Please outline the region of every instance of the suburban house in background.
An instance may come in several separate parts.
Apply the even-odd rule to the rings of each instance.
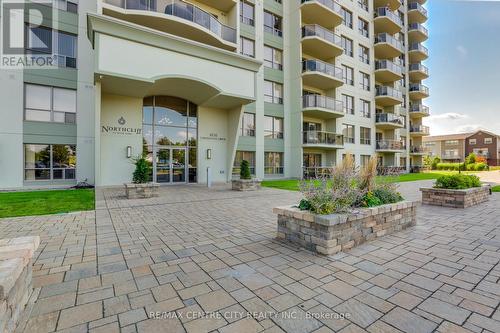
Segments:
[[[465,133],[446,135],[425,137],[423,141],[425,149],[428,155],[440,157],[442,161],[449,162],[456,162],[463,161],[465,157],[472,153],[487,159],[487,165],[494,166],[500,165],[500,136],[496,134],[483,130],[479,130],[472,133]]]

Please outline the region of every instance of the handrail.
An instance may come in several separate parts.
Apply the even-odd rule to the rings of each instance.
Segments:
[[[375,18],[380,17],[386,17],[390,19],[400,26],[404,25],[400,17],[387,7],[380,7],[375,9],[374,16]]]
[[[344,136],[342,135],[331,132],[319,131],[303,131],[303,144],[315,144],[338,145],[344,145]]]
[[[306,60],[302,62],[302,72],[321,72],[328,75],[336,78],[342,80],[343,78],[343,72],[342,68],[337,67],[333,65],[322,61],[316,60]]]
[[[315,36],[323,39],[342,48],[342,41],[340,36],[329,30],[316,24],[311,24],[307,25],[302,26],[302,37],[308,37]]]
[[[303,95],[303,108],[308,108],[315,107],[322,108],[338,112],[343,112],[343,102],[327,96],[319,95]]]
[[[396,115],[391,113],[377,113],[376,116],[376,123],[392,123],[398,125],[404,126],[404,118],[401,116]]]

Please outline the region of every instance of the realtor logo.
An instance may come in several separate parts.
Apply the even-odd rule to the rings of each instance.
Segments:
[[[126,124],[126,120],[122,117],[119,119],[118,120],[118,124],[122,125],[122,126]]]
[[[0,39],[0,68],[5,69],[44,68],[54,67],[54,50],[57,46],[53,37],[53,31],[57,31],[57,10],[54,9],[52,0],[38,0],[29,2],[24,0],[2,0],[0,8],[1,30]]]

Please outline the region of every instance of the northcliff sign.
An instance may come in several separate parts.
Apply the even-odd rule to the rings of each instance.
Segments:
[[[142,134],[142,128],[138,128],[126,127],[123,126],[126,124],[126,120],[123,117],[119,118],[117,122],[120,126],[114,126],[104,125],[100,128],[102,133],[107,133],[121,135],[132,135],[136,134],[138,135]]]

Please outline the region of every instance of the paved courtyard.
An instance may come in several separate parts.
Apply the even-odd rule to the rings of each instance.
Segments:
[[[196,186],[162,187],[160,198],[148,200],[124,200],[121,188],[97,191],[97,211],[63,215],[0,220],[1,238],[40,234],[41,244],[34,260],[34,284],[40,291],[24,332],[237,332],[434,332],[500,332],[500,194],[494,194],[489,203],[465,210],[430,207],[419,208],[418,225],[405,231],[365,244],[345,253],[324,257],[275,241],[276,218],[272,213],[272,207],[294,203],[299,197],[298,193],[266,189],[258,192],[236,193],[221,187],[210,189]],[[404,195],[417,197],[418,184],[405,184],[402,189]]]

